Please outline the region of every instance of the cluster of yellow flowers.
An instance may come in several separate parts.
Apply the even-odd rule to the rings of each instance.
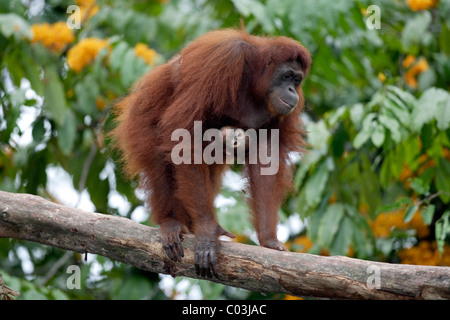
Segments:
[[[99,6],[97,5],[96,4],[95,0],[77,0],[76,3],[80,8],[80,13],[82,22],[86,21],[87,20],[96,14],[99,10]]]
[[[439,1],[440,0],[407,0],[407,3],[411,10],[415,11],[422,10],[426,10],[430,8],[436,7]]]
[[[403,220],[405,209],[388,212],[384,212],[379,214],[375,220],[371,224],[371,228],[373,232],[376,237],[385,237],[389,236],[393,229],[415,229],[418,237],[421,238],[428,236],[430,231],[427,225],[423,221],[421,214],[420,209],[415,213],[411,220],[407,224]]]
[[[46,23],[40,24],[35,24],[31,26],[31,29],[33,34],[32,43],[41,42],[44,46],[50,50],[55,52],[59,52],[69,44],[74,43],[75,37],[71,29],[68,28],[65,22],[60,21],[53,24]]]
[[[293,243],[288,243],[288,246],[292,248],[294,251],[299,252],[304,252],[302,253],[308,252],[313,245],[312,241],[305,235],[295,238],[292,242]]]
[[[413,88],[416,89],[418,85],[417,78],[418,74],[427,71],[429,67],[427,62],[425,58],[421,58],[417,60],[413,55],[409,55],[404,59],[403,63],[403,67],[405,68],[409,68],[405,74],[404,78],[406,83]]]
[[[68,51],[67,58],[67,63],[69,66],[69,68],[79,73],[83,68],[94,60],[100,50],[108,46],[109,40],[107,39],[89,38],[85,38],[80,41]]]
[[[158,56],[157,52],[153,49],[149,48],[146,44],[142,43],[138,43],[134,48],[135,55],[143,59],[148,65],[153,66],[156,62],[156,60]]]
[[[435,241],[432,242],[423,240],[419,242],[418,246],[413,247],[408,249],[404,249],[399,251],[398,255],[400,259],[403,264],[425,265],[436,266],[450,266],[450,246],[446,245],[444,247],[444,252],[440,255]]]

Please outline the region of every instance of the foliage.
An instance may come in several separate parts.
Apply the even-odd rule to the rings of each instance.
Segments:
[[[104,135],[114,124],[108,113],[114,100],[124,95],[133,82],[155,65],[167,61],[189,41],[210,30],[223,27],[237,27],[242,16],[250,33],[290,36],[302,42],[313,54],[313,66],[304,86],[307,110],[305,120],[309,145],[308,151],[297,164],[295,188],[280,212],[288,246],[291,250],[319,254],[348,255],[364,259],[449,266],[450,193],[450,0],[421,0],[337,1],[313,0],[178,0],[164,1],[54,0],[41,2],[8,0],[0,2],[0,190],[32,193],[67,204],[109,214],[119,214],[144,222],[146,218],[135,183],[125,180]],[[214,298],[265,298],[256,294],[204,281],[181,279],[174,281],[96,256],[83,257],[36,244],[0,238],[0,271],[9,287],[22,292],[21,299],[147,299],[193,297]],[[225,228],[239,235],[239,241],[253,244],[254,236],[241,188],[244,184],[230,171],[217,202],[218,219]],[[81,265],[82,290],[67,290],[67,265]],[[366,26],[371,3],[381,7],[381,28],[372,30]],[[74,21],[68,7],[75,4],[80,7],[80,29],[69,29],[64,21]],[[63,191],[59,180],[67,181]]]

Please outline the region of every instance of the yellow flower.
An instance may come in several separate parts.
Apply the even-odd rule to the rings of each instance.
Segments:
[[[448,149],[444,147],[443,148],[443,158],[448,159],[446,160],[450,160],[450,149]]]
[[[425,58],[420,58],[418,62],[413,66],[417,71],[419,73],[427,71],[429,68],[428,64]]]
[[[300,297],[289,295],[283,295],[285,296],[281,299],[284,300],[303,300],[305,299]]]
[[[422,10],[426,10],[430,8],[436,7],[439,1],[440,0],[407,0],[407,4],[410,8],[411,10],[415,11]]]
[[[404,59],[403,63],[403,67],[406,68],[410,67],[415,61],[416,60],[415,56],[411,55],[409,55]]]
[[[412,219],[408,222],[407,226],[412,228],[416,230],[417,237],[420,238],[424,238],[428,236],[430,232],[430,230],[428,226],[424,223],[420,209],[413,215]]]
[[[242,234],[238,234],[237,233],[236,238],[232,239],[233,242],[242,243],[249,243],[250,240],[246,235]]]
[[[423,58],[423,57],[418,60],[416,60],[414,56],[408,55],[403,62],[403,66],[406,68],[410,67],[409,68],[404,77],[405,78],[405,82],[411,87],[416,89],[418,85],[417,78],[418,74],[422,73],[428,70],[429,67],[427,62],[425,58]]]
[[[156,59],[158,56],[157,52],[153,49],[149,48],[146,44],[142,43],[138,43],[134,48],[135,55],[143,59],[148,65],[152,66],[156,63]]]
[[[77,72],[79,72],[87,65],[93,61],[101,49],[107,47],[109,42],[108,39],[89,38],[85,38],[78,43],[68,51],[67,57],[67,61],[69,68]]]
[[[403,169],[401,173],[400,172],[399,180],[403,182],[405,182],[405,181],[413,176],[413,173],[409,167],[405,164],[403,164]]]
[[[437,266],[450,266],[450,247],[446,243],[444,246],[444,251],[440,257],[435,240],[432,242],[423,240],[419,242],[417,246],[411,248],[400,250],[398,255],[400,259],[402,264],[426,265]]]
[[[379,72],[378,74],[378,78],[380,81],[380,82],[384,83],[386,81],[386,77],[383,73]]]
[[[313,244],[309,238],[305,235],[297,237],[293,240],[294,250],[294,251],[299,252],[304,252],[302,253],[308,252],[313,245]]]
[[[54,52],[59,52],[69,44],[74,42],[75,38],[72,30],[68,28],[65,22],[60,21],[53,24],[45,23],[32,25],[31,29],[33,33],[32,43],[41,42],[45,47]]]
[[[379,214],[375,220],[371,225],[371,228],[375,236],[380,237],[386,237],[390,235],[392,229],[397,228],[404,228],[405,224],[403,222],[403,212],[397,211],[391,212],[384,212]]]
[[[99,10],[99,6],[97,5],[96,4],[95,0],[76,0],[77,5],[80,7],[80,13],[82,22],[84,22],[96,14]]]
[[[99,111],[100,111],[104,110],[107,104],[106,104],[105,100],[101,97],[97,97],[96,100],[96,106]]]
[[[394,229],[415,229],[418,237],[421,238],[428,236],[430,232],[428,226],[424,223],[422,218],[420,209],[415,213],[411,220],[407,224],[403,220],[405,209],[388,212],[383,212],[379,214],[375,220],[371,224],[371,228],[373,232],[376,237],[388,237]]]

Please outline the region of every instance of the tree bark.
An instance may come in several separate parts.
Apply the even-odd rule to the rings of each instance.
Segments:
[[[209,280],[231,286],[262,292],[275,292],[304,297],[313,297],[339,299],[450,299],[450,268],[381,263],[338,256],[325,257],[302,253],[282,252],[260,247],[222,241],[218,256],[218,277]],[[55,247],[78,252],[98,254],[152,272],[197,278],[194,266],[194,236],[186,235],[183,244],[185,255],[181,262],[175,263],[168,259],[159,241],[159,230],[145,226],[122,217],[87,212],[53,203],[34,195],[9,193],[0,191],[0,236],[32,241]]]

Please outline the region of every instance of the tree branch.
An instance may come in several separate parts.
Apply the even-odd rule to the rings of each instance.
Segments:
[[[393,264],[366,261],[338,256],[326,257],[299,253],[281,252],[260,247],[222,241],[218,256],[218,268],[219,277],[210,280],[223,284],[263,292],[276,292],[299,296],[345,299],[450,299],[450,268]],[[87,212],[53,203],[34,195],[9,193],[0,191],[0,237],[8,237],[27,240],[81,253],[92,253],[101,255],[148,271],[197,278],[194,266],[194,236],[186,235],[183,244],[185,256],[181,262],[175,263],[167,258],[158,239],[159,233],[158,229],[145,226],[122,217]]]

